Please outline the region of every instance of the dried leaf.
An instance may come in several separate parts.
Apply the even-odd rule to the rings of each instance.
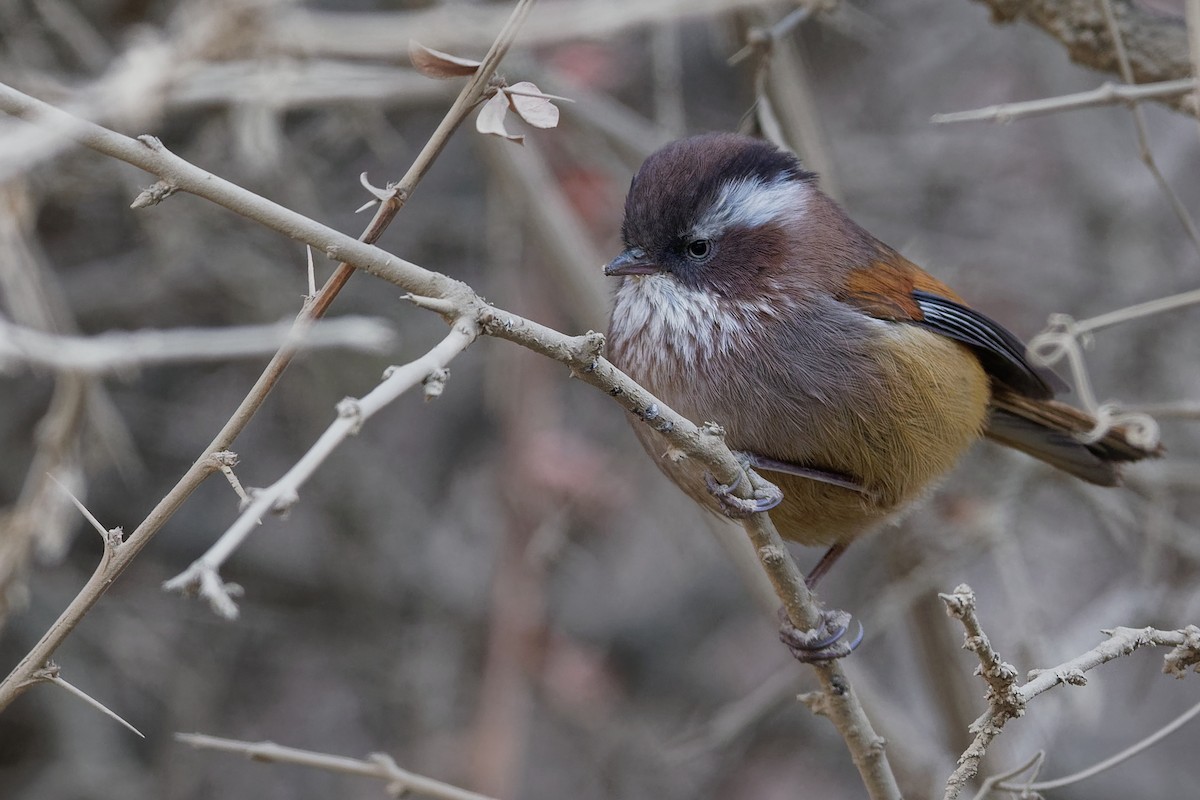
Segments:
[[[526,80],[515,84],[505,90],[508,95],[510,107],[530,125],[543,129],[556,127],[559,121],[559,109],[551,102],[549,98],[542,94],[536,85]]]
[[[409,41],[409,54],[412,66],[425,76],[441,79],[473,75],[482,62],[456,56],[424,46],[414,40]]]
[[[509,134],[505,127],[505,120],[508,109],[508,99],[502,92],[498,92],[484,104],[476,118],[476,128],[480,133],[496,135],[522,144],[525,136]]]

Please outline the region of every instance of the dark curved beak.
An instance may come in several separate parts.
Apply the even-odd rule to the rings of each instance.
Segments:
[[[604,267],[604,275],[609,276],[644,275],[652,274],[661,271],[659,266],[649,259],[645,251],[639,248],[628,248]]]

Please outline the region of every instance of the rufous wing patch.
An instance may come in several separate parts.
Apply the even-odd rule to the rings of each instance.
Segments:
[[[845,292],[839,299],[876,318],[898,321],[921,322],[924,316],[913,294],[913,290],[921,290],[961,302],[961,298],[949,287],[889,248],[881,248],[878,258],[865,267],[853,270],[848,274]]]

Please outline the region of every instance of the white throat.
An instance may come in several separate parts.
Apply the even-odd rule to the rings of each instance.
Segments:
[[[617,292],[611,333],[614,346],[623,350],[625,365],[636,365],[647,374],[638,376],[659,387],[682,380],[715,357],[728,355],[736,350],[751,331],[759,329],[776,315],[777,311],[764,302],[756,300],[729,300],[706,290],[688,288],[666,273],[625,278]]]

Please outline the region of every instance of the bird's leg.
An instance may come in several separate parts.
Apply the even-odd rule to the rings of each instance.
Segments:
[[[850,476],[837,472],[803,466],[795,463],[782,461],[762,456],[752,453],[738,453],[739,458],[747,465],[756,469],[770,471],[804,478],[850,490],[862,494],[869,494],[868,490],[859,482]]]
[[[864,636],[864,627],[847,612],[840,610],[822,610],[819,624],[810,630],[801,630],[792,623],[785,610],[781,608],[779,617],[781,621],[780,638],[797,660],[803,663],[832,660],[844,657],[854,650],[861,642]],[[845,638],[852,621],[857,625],[858,630],[852,639]]]
[[[734,451],[744,469],[751,468],[799,477],[842,488],[865,495],[870,493],[860,482],[847,475],[832,471],[808,467],[747,452]],[[726,515],[736,519],[744,518],[751,514],[769,510],[782,503],[783,495],[776,489],[766,490],[749,500],[736,497],[732,493],[740,483],[741,475],[730,485],[720,484],[709,473],[705,478],[709,491],[719,500]]]
[[[810,630],[801,630],[793,624],[784,609],[780,609],[780,638],[796,659],[804,663],[824,661],[845,657],[860,644],[864,636],[864,628],[847,612],[840,610],[822,610],[818,624]],[[720,502],[723,511],[732,518],[741,518],[776,507],[784,499],[781,491],[774,487],[750,500],[732,495],[744,478],[744,471],[730,485],[719,484],[711,474],[706,474],[705,479],[709,490]],[[867,490],[858,482],[845,475],[806,467],[742,452],[735,452],[744,469],[756,468],[805,478],[866,494]],[[811,590],[846,550],[846,544],[832,545],[805,579]],[[845,638],[853,621],[857,626],[857,631],[851,639]]]
[[[740,484],[744,474],[740,472],[732,484],[720,484],[709,472],[704,475],[709,492],[720,502],[723,512],[728,516],[735,519],[742,519],[752,514],[770,510],[779,505],[783,499],[783,493],[776,487],[772,486],[768,489],[756,490],[754,499],[740,498],[732,494]],[[742,460],[744,467],[749,467],[746,461]]]
[[[822,610],[820,623],[811,630],[800,630],[792,623],[785,610],[781,608],[780,615],[781,624],[780,638],[798,660],[805,663],[841,658],[853,651],[864,637],[864,627],[854,619],[858,627],[857,634],[850,640],[844,639],[852,621],[850,613],[840,610]],[[830,547],[804,580],[809,589],[814,589],[817,583],[845,551],[847,547],[843,542]]]
[[[808,574],[805,579],[807,585],[810,590],[815,589],[818,582],[833,566],[835,563],[847,549],[847,545],[843,543],[839,543],[831,546]]]

